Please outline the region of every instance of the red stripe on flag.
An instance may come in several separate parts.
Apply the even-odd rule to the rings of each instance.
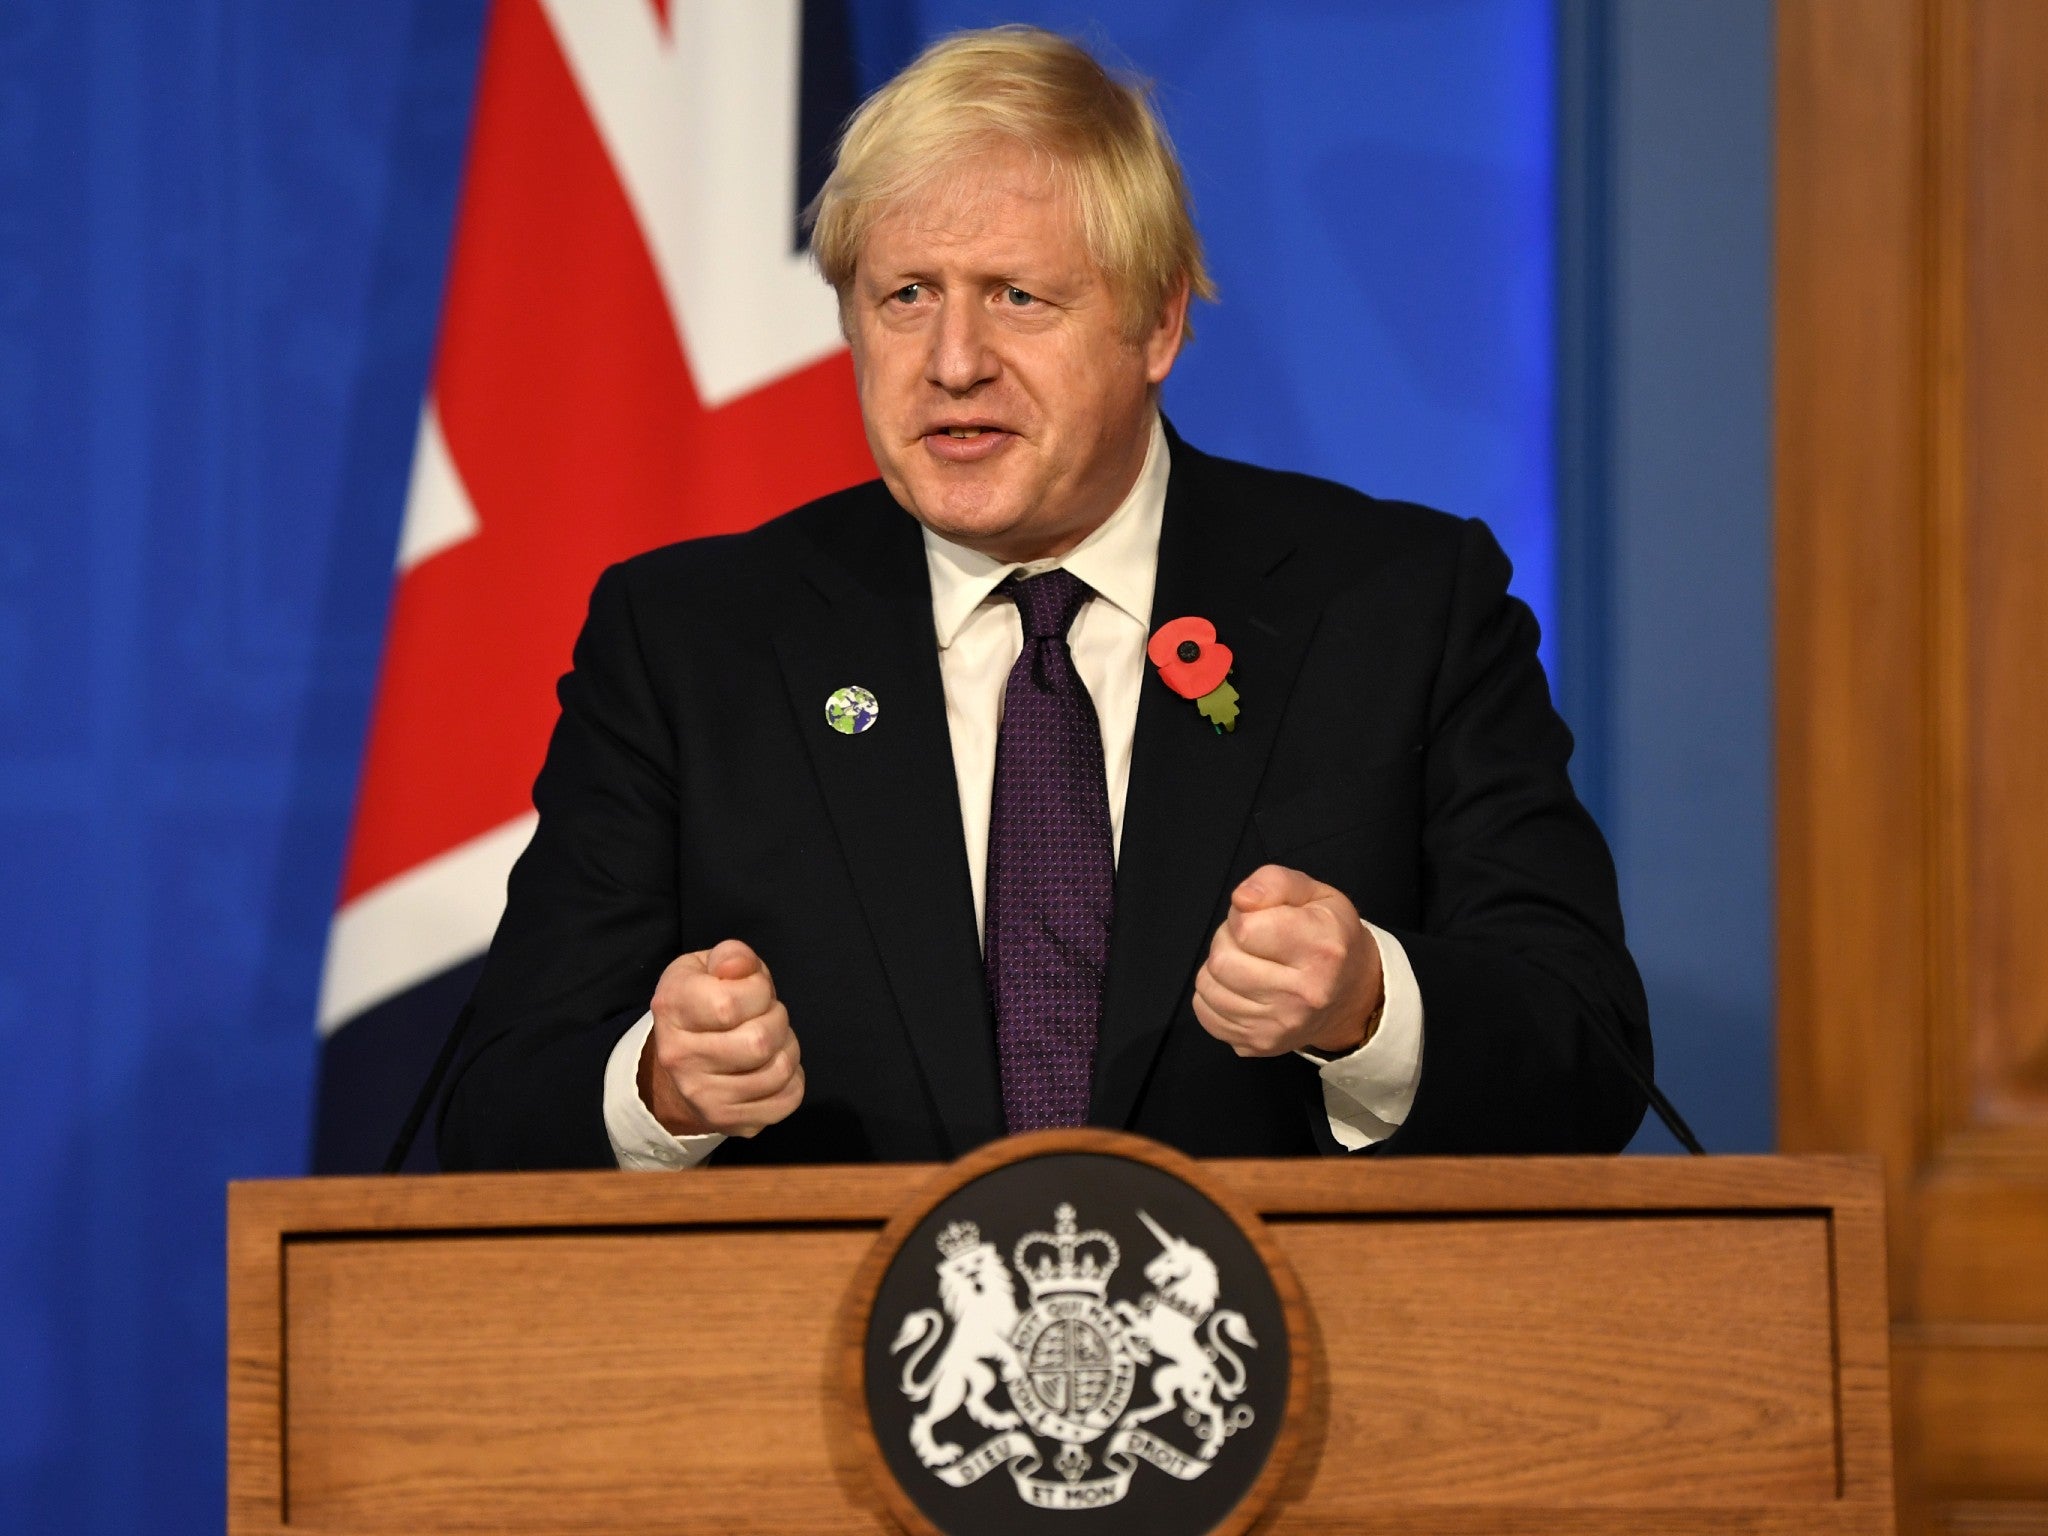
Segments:
[[[476,536],[424,561],[398,582],[342,901],[531,810],[530,788],[557,712],[551,685],[567,666],[591,586],[604,565],[662,542],[742,528],[873,473],[844,353],[709,413],[699,403],[637,221],[537,0],[499,0],[489,31],[440,341],[435,393],[445,437],[482,527]]]

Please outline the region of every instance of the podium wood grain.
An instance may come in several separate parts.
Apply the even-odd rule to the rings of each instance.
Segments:
[[[238,1184],[230,1193],[230,1530],[871,1532],[894,1530],[865,1472],[835,1375],[834,1328],[855,1274],[886,1221],[940,1170],[895,1168],[701,1171],[688,1176],[576,1174]],[[1693,1161],[1214,1162],[1203,1170],[1262,1216],[1302,1285],[1320,1364],[1296,1462],[1261,1530],[1385,1532],[1889,1532],[1891,1501],[1880,1197],[1873,1167],[1837,1158]]]

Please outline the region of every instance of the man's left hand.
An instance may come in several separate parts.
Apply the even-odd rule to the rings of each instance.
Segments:
[[[1296,870],[1268,864],[1251,873],[1232,893],[1230,915],[1216,933],[1195,984],[1194,1011],[1203,1028],[1244,1057],[1271,1057],[1306,1048],[1337,1055],[1362,1045],[1382,1003],[1384,984],[1378,945],[1343,893]]]

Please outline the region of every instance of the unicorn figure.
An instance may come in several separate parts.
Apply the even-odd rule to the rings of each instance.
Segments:
[[[1214,1261],[1200,1248],[1165,1231],[1141,1209],[1137,1214],[1160,1244],[1163,1251],[1146,1264],[1144,1274],[1154,1288],[1137,1305],[1121,1300],[1114,1304],[1125,1324],[1125,1335],[1145,1362],[1160,1361],[1150,1381],[1156,1401],[1123,1416],[1122,1428],[1143,1424],[1173,1410],[1177,1399],[1185,1405],[1184,1420],[1195,1429],[1202,1459],[1214,1459],[1226,1436],[1252,1422],[1250,1406],[1240,1405],[1227,1416],[1217,1399],[1232,1403],[1243,1391],[1247,1380],[1244,1363],[1225,1340],[1249,1347],[1258,1347],[1244,1316],[1235,1310],[1215,1311],[1220,1281]],[[1228,1380],[1218,1367],[1219,1357],[1229,1363]]]

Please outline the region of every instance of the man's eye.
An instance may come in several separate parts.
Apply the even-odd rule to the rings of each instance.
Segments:
[[[915,303],[922,295],[923,284],[913,283],[904,286],[893,292],[889,297],[894,301],[906,304]]]
[[[1024,307],[1036,302],[1035,296],[1020,288],[1013,285],[1006,288],[1005,293],[1005,300],[1014,307]]]

